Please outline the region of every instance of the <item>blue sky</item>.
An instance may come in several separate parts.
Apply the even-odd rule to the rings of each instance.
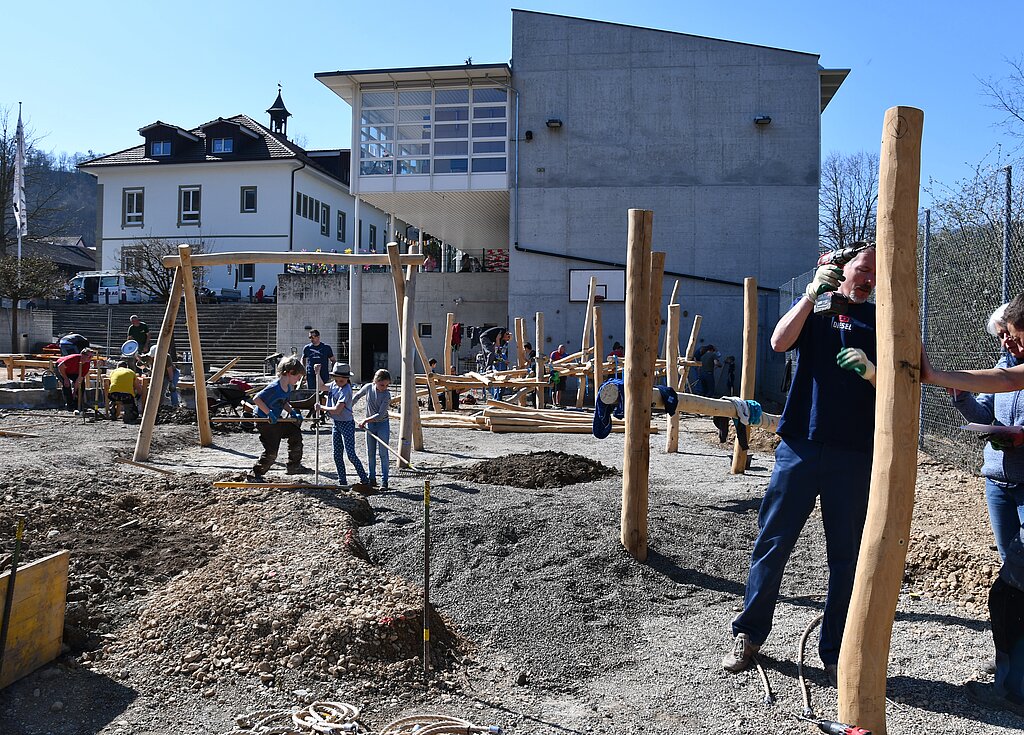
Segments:
[[[263,121],[280,81],[292,118],[288,132],[303,137],[310,148],[347,147],[349,139],[348,107],[313,77],[314,72],[356,68],[457,64],[471,56],[476,63],[510,60],[511,5],[491,0],[431,2],[398,0],[388,3],[335,1],[214,3],[183,0],[173,3],[62,0],[4,4],[6,74],[0,89],[0,105],[25,104],[26,118],[47,150],[112,152],[138,143],[137,128],[158,119],[189,127],[219,116],[247,113]],[[1024,2],[999,0],[978,4],[952,1],[831,3],[778,0],[661,0],[551,0],[543,3],[522,1],[516,7],[630,24],[818,53],[825,67],[851,67],[853,72],[822,117],[822,151],[878,150],[883,111],[896,103],[921,107],[926,112],[922,178],[949,182],[967,175],[971,164],[984,158],[999,144],[1016,145],[995,125],[1000,116],[988,107],[978,79],[1007,75],[1006,58],[1023,54]]]

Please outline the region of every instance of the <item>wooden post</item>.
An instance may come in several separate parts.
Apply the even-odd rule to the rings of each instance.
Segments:
[[[589,279],[588,292],[588,299],[585,316],[585,321],[581,340],[582,362],[586,362],[592,327],[593,311],[595,304],[596,296],[597,278],[593,276]],[[577,378],[578,382],[578,388],[576,400],[576,408],[583,408],[586,389],[586,378],[582,375]]]
[[[674,453],[678,451],[678,447],[681,412],[681,406],[671,418],[668,423],[666,449],[666,453]],[[685,356],[685,361],[692,361],[702,321],[702,315],[695,315],[690,337],[687,346]],[[676,386],[677,393],[684,393],[687,383],[689,365],[685,365],[679,370],[678,381]]]
[[[651,329],[650,346],[651,373],[653,381],[655,371],[655,366],[659,353],[658,347],[661,324],[660,310],[663,291],[663,287],[666,253],[657,251],[651,253],[651,269],[649,293],[650,298],[649,315]]]
[[[400,335],[405,335],[404,322],[404,302],[407,291],[407,284],[411,283],[415,270],[415,266],[407,266],[403,277],[403,272],[400,262],[397,243],[392,242],[387,244],[387,253],[392,273],[395,291],[397,322]],[[425,372],[429,394],[435,407],[435,412],[439,412],[439,402],[435,386],[428,372],[428,359],[423,346],[414,327],[412,333],[412,340]],[[417,400],[414,408],[413,431],[415,448],[420,452],[423,448],[423,441],[422,428],[419,416],[419,405]],[[413,357],[413,368],[415,374],[415,357]]]
[[[522,369],[527,367],[527,357],[524,345],[526,340],[525,321],[524,317],[515,317],[514,324],[517,354],[517,367]],[[518,401],[519,405],[526,406],[528,391],[524,390],[519,393]]]
[[[648,507],[650,398],[653,382],[650,342],[651,328],[649,317],[653,212],[648,210],[629,209],[626,280],[625,413],[625,439],[620,540],[629,553],[641,562],[647,559],[647,523]]]
[[[413,331],[415,282],[411,279],[406,285],[403,308],[402,331],[402,370],[401,393],[400,438],[399,448],[401,459],[407,463],[410,461],[413,447],[415,420],[415,409],[417,402],[415,384],[415,360],[412,335]]]
[[[134,461],[141,462],[149,458],[152,435],[161,400],[161,393],[169,348],[173,337],[173,331],[178,309],[182,299],[182,269],[177,267],[174,274],[167,304],[157,343],[157,353],[152,366],[152,378],[149,384],[141,423],[133,457]]]
[[[453,360],[452,347],[452,337],[453,327],[455,323],[455,314],[449,311],[446,316],[446,325],[444,341],[443,370],[443,374],[447,376],[452,374],[452,364]],[[454,398],[457,392],[447,391],[445,406],[447,411],[454,411]]]
[[[871,730],[876,735],[886,735],[885,708],[886,674],[895,609],[903,576],[912,518],[916,477],[920,395],[920,338],[918,315],[916,252],[923,111],[901,106],[886,110],[880,159],[877,241],[877,327],[876,414],[872,472],[868,509],[839,662],[839,719]]]
[[[537,354],[537,377],[538,381],[543,381],[545,377],[545,367],[548,355],[545,347],[544,320],[544,316],[543,312],[536,312],[535,317],[536,322],[535,327],[535,347]],[[545,387],[539,386],[536,393],[536,407],[539,409],[545,409]]]
[[[191,249],[188,244],[178,245],[180,261],[179,271],[182,277],[182,283],[185,306],[185,314],[193,367],[194,391],[200,446],[210,446],[213,442],[209,416],[209,407],[207,399],[205,369],[201,349],[196,294],[193,279],[191,260]]]
[[[603,382],[604,368],[603,339],[603,329],[601,307],[596,305],[594,306],[593,322],[594,344],[595,347],[593,377],[593,390],[595,398],[595,408],[596,410],[597,392]]]
[[[740,398],[744,400],[753,400],[755,391],[756,361],[756,347],[758,320],[757,283],[755,278],[748,277],[744,279],[744,313],[742,367]],[[734,446],[734,453],[731,474],[744,474],[747,463],[747,451],[741,448],[739,441],[737,436]]]
[[[666,369],[666,384],[675,388],[680,370],[678,366],[678,342],[679,324],[681,307],[675,303],[669,303],[668,308],[668,315],[666,327],[665,349]],[[676,422],[676,430],[674,440],[671,429],[671,418],[675,418],[674,414],[670,419],[670,426],[666,434],[666,453],[675,453],[678,449],[678,422]]]

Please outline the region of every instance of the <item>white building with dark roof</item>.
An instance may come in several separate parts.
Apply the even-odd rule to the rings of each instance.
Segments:
[[[121,270],[141,241],[155,239],[177,243],[203,243],[208,251],[342,251],[359,247],[360,251],[384,250],[387,227],[386,214],[371,206],[362,205],[359,223],[354,222],[354,200],[349,191],[350,151],[342,149],[307,151],[286,138],[288,112],[279,93],[270,110],[270,128],[245,115],[219,118],[190,129],[159,121],[138,129],[144,143],[82,163],[79,168],[97,178],[100,219],[97,262],[103,270]],[[277,265],[250,264],[206,269],[205,285],[215,290],[239,290],[244,297],[264,284],[269,296],[283,268]]]

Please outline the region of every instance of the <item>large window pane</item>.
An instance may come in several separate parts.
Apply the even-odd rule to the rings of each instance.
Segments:
[[[475,88],[473,91],[473,97],[474,103],[479,103],[484,102],[488,103],[495,102],[505,102],[507,98],[507,93],[505,89],[491,88]]]
[[[419,122],[429,122],[431,119],[431,112],[429,108],[417,108],[413,109],[400,109],[398,112],[398,120],[400,123]]]
[[[473,115],[474,119],[504,119],[506,116],[506,110],[505,106],[484,106],[486,107],[476,106],[473,111]]]
[[[435,155],[439,156],[446,155],[466,155],[468,152],[468,141],[447,141],[445,142],[439,142],[435,143]]]
[[[463,104],[468,103],[468,89],[463,88],[461,89],[435,89],[435,104],[439,105],[446,104]]]
[[[435,121],[464,121],[469,119],[468,107],[452,107],[448,108],[438,108],[435,112]]]
[[[419,105],[431,105],[431,94],[430,90],[408,90],[406,91],[400,91],[398,95],[398,104],[402,106]]]
[[[363,108],[378,107],[392,107],[395,103],[395,93],[392,91],[383,91],[381,92],[363,92],[361,100]]]
[[[378,158],[391,157],[393,154],[393,144],[389,143],[379,144],[381,143],[366,143],[360,145],[361,158]]]
[[[393,161],[362,161],[360,164],[360,175],[366,176],[375,175],[391,175],[393,171]]]
[[[430,125],[400,125],[398,128],[398,138],[404,140],[429,140],[431,136],[430,131]]]
[[[361,127],[361,142],[389,141],[394,139],[394,126],[381,126],[377,127]]]
[[[394,110],[390,108],[378,110],[367,110],[362,113],[361,120],[361,125],[378,125],[384,123],[394,123]]]
[[[499,123],[473,123],[473,137],[503,137],[506,135],[507,125],[504,121]]]
[[[502,141],[474,141],[473,146],[473,154],[490,153],[505,153],[505,141],[501,140]]]
[[[468,162],[467,159],[435,159],[433,162],[435,174],[456,173],[467,173],[468,169],[467,166]]]
[[[506,160],[503,156],[496,158],[474,158],[472,162],[472,169],[474,173],[483,172],[504,172],[506,169]]]
[[[465,138],[468,137],[468,130],[469,126],[465,124],[454,124],[440,125],[435,125],[435,139]]]
[[[415,174],[430,174],[430,159],[402,159],[398,161],[398,175]]]
[[[429,156],[431,147],[429,143],[412,143],[402,142],[397,144],[398,156],[402,157],[423,156]]]

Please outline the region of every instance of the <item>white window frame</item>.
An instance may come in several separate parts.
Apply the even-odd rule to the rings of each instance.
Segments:
[[[150,157],[166,157],[171,155],[172,151],[172,143],[168,140],[162,140],[160,141],[152,141],[150,144]]]
[[[257,213],[258,207],[258,201],[257,186],[240,186],[240,213]],[[252,192],[253,200],[253,204],[252,208],[246,208],[246,194],[251,191]]]
[[[178,202],[178,226],[199,226],[201,222],[202,190],[201,185],[184,185],[179,187]],[[189,200],[189,205],[186,209],[186,196]],[[198,195],[198,207],[196,204],[196,195]]]
[[[144,227],[144,187],[127,187],[122,189],[122,228],[131,227]],[[129,208],[129,200],[136,206]]]
[[[238,264],[238,282],[255,282],[255,264],[251,263]]]
[[[222,137],[218,138],[213,138],[211,148],[211,152],[216,154],[233,153],[233,138],[229,137]]]

